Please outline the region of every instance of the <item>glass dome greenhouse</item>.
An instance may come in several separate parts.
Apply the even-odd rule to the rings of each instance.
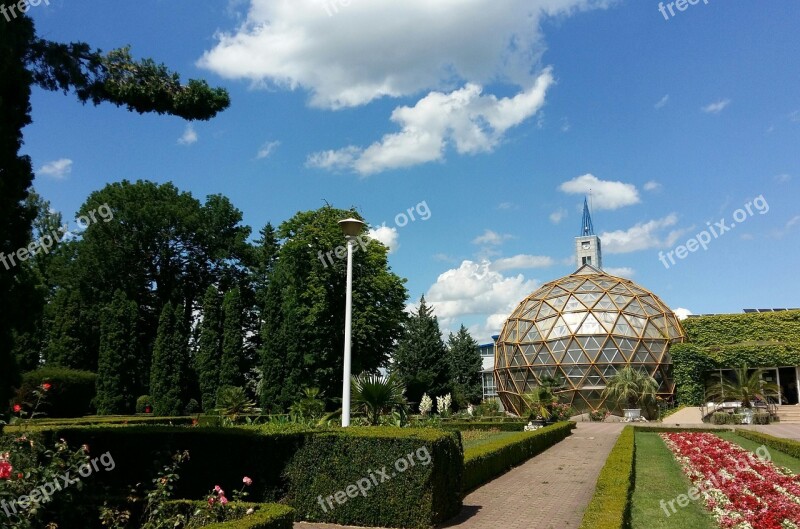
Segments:
[[[545,284],[521,302],[506,321],[496,343],[494,372],[500,398],[506,410],[523,415],[522,395],[545,382],[557,385],[556,394],[565,402],[582,412],[604,408],[615,409],[616,403],[606,403],[602,395],[608,380],[626,365],[654,376],[659,385],[659,396],[670,397],[674,391],[669,345],[685,341],[685,334],[679,321],[669,307],[654,294],[629,280],[609,275],[590,265],[584,265],[573,274]]]

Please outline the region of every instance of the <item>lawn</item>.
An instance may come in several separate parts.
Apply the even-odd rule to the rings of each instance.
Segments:
[[[678,527],[688,529],[716,529],[717,525],[700,502],[690,502],[685,508],[679,508],[675,502],[676,511],[674,514],[670,508],[668,517],[661,503],[662,500],[668,502],[687,492],[693,486],[683,473],[671,453],[657,433],[636,432],[636,443],[635,487],[631,504],[631,529],[673,529]]]
[[[515,436],[519,436],[520,432],[503,432],[496,430],[469,430],[461,432],[462,439],[465,452],[469,449],[474,449],[491,442],[504,439]]]
[[[773,464],[779,467],[786,467],[796,474],[800,474],[800,459],[788,455],[775,449],[767,447]],[[725,440],[739,445],[749,451],[754,452],[762,445],[759,443],[745,438],[735,434],[736,433],[726,431],[717,433],[717,435]]]

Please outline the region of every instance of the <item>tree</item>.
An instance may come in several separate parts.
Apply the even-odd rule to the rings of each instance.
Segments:
[[[85,313],[82,309],[81,295],[75,290],[59,289],[56,293],[52,302],[48,309],[48,313],[51,314],[49,338],[45,353],[45,358],[48,364],[57,366],[90,371],[96,371],[96,363],[90,361],[85,351],[84,343],[85,325],[83,320]]]
[[[452,392],[447,350],[441,336],[438,320],[426,303],[423,295],[417,311],[412,314],[404,328],[404,332],[396,351],[391,369],[406,387],[406,394],[411,402],[419,402],[424,392],[430,395],[439,396]]]
[[[628,409],[634,409],[638,407],[647,408],[651,403],[655,401],[658,388],[658,382],[651,376],[646,373],[628,366],[626,366],[609,379],[607,386],[603,392],[603,397],[612,398],[619,406],[627,405]]]
[[[199,326],[199,342],[194,365],[200,387],[202,407],[204,411],[212,410],[216,403],[216,396],[219,389],[220,372],[220,361],[222,357],[222,322],[220,296],[214,285],[208,287],[203,299],[202,312],[202,319]]]
[[[27,199],[34,176],[29,156],[20,155],[23,128],[30,123],[30,98],[32,86],[36,85],[46,90],[74,91],[80,101],[97,104],[108,102],[140,113],[149,112],[179,116],[185,119],[209,119],[229,106],[231,100],[224,89],[212,89],[204,81],[192,80],[183,85],[178,75],[148,59],[136,62],[127,47],[104,54],[84,43],[61,44],[38,38],[31,18],[23,14],[13,19],[0,17],[0,146],[0,257],[7,258],[29,244],[35,211]],[[18,370],[12,350],[14,335],[17,325],[15,316],[0,318],[0,401],[5,400],[18,378]],[[22,306],[31,292],[19,286],[18,275],[24,270],[18,266],[10,266],[0,277],[0,307]],[[23,309],[18,315],[28,314]]]
[[[471,336],[466,328],[462,324],[457,334],[450,333],[447,346],[447,355],[453,392],[455,400],[459,407],[465,407],[470,403],[479,403],[483,398],[482,377],[483,362],[478,344]]]
[[[327,206],[317,210],[298,213],[279,227],[276,239],[282,242],[268,281],[263,315],[260,356],[265,381],[262,394],[262,407],[275,410],[283,410],[302,397],[302,387],[317,387],[327,396],[340,395],[342,384],[342,354],[344,339],[346,260],[326,257],[345,245],[338,220],[359,215],[355,210],[340,210]],[[387,248],[377,241],[369,242],[365,237],[359,240],[354,255],[352,371],[357,372],[374,372],[386,365],[400,335],[405,316],[404,307],[407,294],[403,280],[390,271],[387,261]]]
[[[174,306],[169,301],[164,307],[160,316],[157,336],[153,353],[150,383],[150,394],[153,399],[154,405],[153,411],[156,416],[181,415],[187,402],[186,393],[188,382],[188,357],[187,338],[184,321],[184,307],[180,304]]]
[[[248,370],[244,359],[244,337],[243,333],[244,319],[240,292],[238,288],[234,288],[225,294],[223,305],[223,324],[222,355],[219,368],[219,386],[232,386],[239,387],[244,385],[244,374]]]
[[[129,301],[123,292],[117,290],[112,301],[102,312],[100,336],[100,349],[98,362],[96,407],[99,415],[122,414],[131,413],[134,409],[137,392],[137,343],[136,336],[137,308],[134,302]]]
[[[770,397],[777,398],[781,391],[780,386],[771,382],[767,382],[763,379],[764,369],[750,369],[746,365],[733,369],[734,376],[733,381],[720,373],[714,373],[708,388],[708,398],[717,403],[728,401],[742,402],[742,408],[751,408],[754,401],[759,400],[766,403]]]

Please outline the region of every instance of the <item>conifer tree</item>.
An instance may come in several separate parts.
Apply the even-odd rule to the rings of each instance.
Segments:
[[[135,302],[129,301],[121,290],[117,290],[111,302],[103,311],[101,316],[100,345],[96,386],[97,390],[96,404],[98,415],[122,414],[132,412],[135,404],[137,371],[136,337],[137,308]]]
[[[183,321],[184,309],[179,303],[176,307],[168,302],[162,310],[159,322],[152,363],[150,385],[150,394],[153,399],[153,411],[156,416],[179,415],[184,411],[188,382],[188,350],[187,335]]]
[[[211,286],[207,289],[203,299],[203,312],[200,327],[199,344],[195,359],[195,370],[197,374],[201,395],[201,404],[204,411],[209,411],[214,408],[217,391],[219,387],[220,371],[220,364],[222,356],[221,299],[216,286]]]
[[[231,386],[240,387],[244,385],[245,362],[244,357],[244,337],[243,333],[244,321],[244,315],[240,289],[236,287],[226,293],[223,302],[223,330],[222,357],[219,368],[219,386]]]
[[[457,334],[450,333],[448,341],[448,361],[453,392],[453,399],[460,408],[470,403],[477,403],[483,398],[481,374],[483,362],[478,344],[462,324]]]

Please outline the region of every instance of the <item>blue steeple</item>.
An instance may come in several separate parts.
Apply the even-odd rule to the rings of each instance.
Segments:
[[[591,217],[587,198],[585,198],[583,212],[580,236],[586,236],[595,235]]]

